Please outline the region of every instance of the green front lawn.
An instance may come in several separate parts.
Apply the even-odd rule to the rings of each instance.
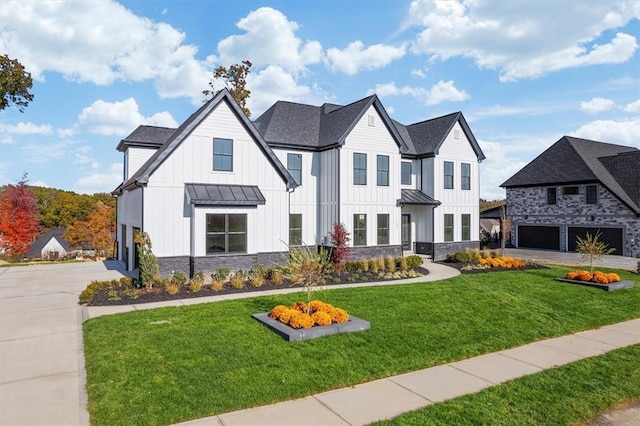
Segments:
[[[622,402],[640,400],[640,344],[608,353],[604,355],[587,359],[518,379],[499,386],[493,387],[476,394],[468,395],[401,415],[391,420],[375,423],[379,425],[397,426],[456,425],[503,425],[507,426],[528,425],[569,425],[592,420],[600,413]]]
[[[564,276],[569,268],[546,269],[466,275],[435,283],[332,290],[320,293],[319,298],[371,322],[371,331],[331,336],[304,342],[288,343],[249,316],[253,313],[269,311],[274,305],[303,299],[302,293],[135,312],[93,319],[84,324],[84,339],[91,424],[167,424],[299,397],[516,346],[542,339],[571,333],[640,316],[640,288],[638,276],[628,272],[620,272],[622,279],[635,280],[636,288],[611,292],[553,281],[553,277]]]

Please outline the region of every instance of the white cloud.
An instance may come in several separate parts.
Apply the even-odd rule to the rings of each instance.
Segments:
[[[414,0],[410,7],[410,23],[423,28],[412,46],[412,51],[417,54],[428,54],[432,60],[443,60],[458,56],[471,58],[479,67],[500,70],[500,81],[511,81],[527,78],[536,78],[551,72],[569,68],[599,64],[614,64],[626,62],[632,58],[639,45],[634,36],[619,32],[611,38],[606,31],[622,27],[635,18],[640,18],[640,3],[635,1],[584,2],[576,0],[558,2],[525,0],[514,2],[500,2],[498,6],[493,0]]]
[[[74,189],[80,193],[91,194],[99,192],[104,192],[108,193],[115,189],[122,180],[122,163],[113,163],[105,169],[101,171],[82,176],[74,183]]]
[[[38,181],[30,182],[29,183],[30,186],[34,186],[41,187],[49,188],[50,187],[46,182],[39,180]]]
[[[51,125],[39,125],[29,122],[20,122],[16,125],[6,124],[0,123],[0,133],[14,134],[23,135],[49,135],[53,133]]]
[[[140,125],[144,124],[165,127],[177,127],[178,123],[173,118],[170,113],[165,111],[157,113],[149,117],[145,117],[139,112],[137,102],[132,97],[120,102],[108,102],[101,100],[94,101],[90,106],[83,109],[78,118],[77,126],[84,128],[95,134],[125,136]]]
[[[411,75],[421,78],[426,78],[426,75],[425,70],[419,69],[412,69],[411,71]]]
[[[374,89],[368,91],[368,94],[376,93],[379,97],[394,96],[411,96],[423,102],[428,105],[435,105],[443,102],[462,101],[470,99],[470,97],[467,93],[456,88],[452,80],[445,82],[441,80],[428,90],[420,87],[413,87],[409,86],[397,87],[394,82],[381,84],[376,85]]]
[[[627,112],[636,113],[640,113],[640,99],[637,100],[628,104],[624,107],[624,111]]]
[[[317,104],[329,101],[331,97],[316,86],[299,85],[295,77],[278,66],[270,66],[256,74],[250,74],[247,79],[247,85],[251,87],[251,97],[247,100],[247,105],[252,112],[252,118],[256,118],[277,101],[282,100],[311,104]]]
[[[70,80],[105,85],[118,81],[132,81],[155,80],[161,97],[189,96],[196,104],[210,76],[209,63],[198,61],[195,56],[198,49],[192,45],[184,44],[185,33],[167,24],[137,16],[118,2],[109,0],[97,2],[85,2],[5,1],[0,9],[0,20],[3,24],[0,39],[4,51],[13,57],[17,57],[36,80],[43,81],[47,70],[60,73]]]
[[[261,7],[240,20],[237,24],[238,29],[245,30],[245,34],[229,36],[218,43],[219,63],[228,65],[240,62],[249,58],[256,67],[271,65],[277,66],[289,72],[305,72],[307,65],[319,63],[322,58],[322,47],[318,41],[303,41],[294,34],[300,28],[296,22],[288,20],[286,16],[279,11],[268,7]]]
[[[29,142],[21,146],[22,155],[27,162],[39,164],[43,164],[51,162],[53,160],[60,160],[68,157],[69,150],[74,146],[75,142],[65,140],[52,143],[41,144],[41,143]]]
[[[384,67],[393,61],[401,58],[406,54],[407,48],[405,44],[396,47],[380,44],[372,45],[366,48],[361,41],[354,41],[347,46],[344,50],[333,48],[328,49],[326,55],[329,68],[333,71],[337,71],[352,75],[357,74],[359,70],[364,69],[370,70]]]
[[[604,120],[599,120],[583,125],[572,134],[578,137],[609,143],[633,146],[640,148],[640,139],[637,138],[640,133],[640,118],[636,118],[624,121]]]
[[[580,110],[588,114],[594,114],[610,110],[615,107],[615,103],[613,100],[599,97],[595,97],[588,101],[581,102],[580,106]]]

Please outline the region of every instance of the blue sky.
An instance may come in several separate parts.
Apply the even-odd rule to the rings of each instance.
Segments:
[[[3,1],[0,5],[0,51],[20,60],[34,78],[34,102],[22,113],[13,107],[0,112],[0,185],[17,182],[26,171],[31,183],[84,193],[109,192],[122,181],[122,154],[114,150],[119,141],[141,124],[176,127],[200,106],[214,67],[250,60],[254,63],[247,87],[253,92],[248,105],[256,117],[278,99],[319,105],[325,102],[347,104],[376,92],[393,119],[408,124],[462,110],[487,158],[481,165],[481,196],[490,200],[504,197],[500,184],[562,136],[570,135],[640,148],[640,1],[533,0],[497,1],[493,0],[245,1],[161,0],[150,1]]]

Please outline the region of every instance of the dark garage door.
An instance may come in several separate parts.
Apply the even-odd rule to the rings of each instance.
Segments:
[[[612,255],[623,255],[623,237],[621,228],[606,228],[584,227],[569,227],[567,232],[568,236],[567,247],[568,245],[568,251],[576,251],[577,237],[584,238],[586,237],[586,233],[589,232],[593,237],[599,230],[601,234],[598,241],[602,241],[609,245],[609,248],[616,248]]]
[[[560,232],[559,227],[549,226],[518,226],[518,247],[523,248],[531,248],[557,250],[560,250]]]

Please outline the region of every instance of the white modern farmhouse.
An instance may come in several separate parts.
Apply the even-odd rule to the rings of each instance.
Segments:
[[[163,275],[179,269],[192,275],[195,270],[211,271],[217,268],[247,269],[257,263],[268,265],[281,262],[289,244],[330,245],[329,233],[334,223],[342,222],[350,233],[353,258],[387,255],[399,256],[405,251],[428,254],[439,260],[450,252],[479,245],[479,192],[478,163],[485,158],[476,140],[460,112],[406,126],[391,119],[375,94],[346,106],[327,104],[315,106],[279,101],[252,123],[226,90],[222,90],[176,129],[141,126],[119,143],[117,149],[124,153],[124,181],[113,193],[117,198],[118,257],[132,270],[136,267],[134,236],[136,232],[148,232]]]

